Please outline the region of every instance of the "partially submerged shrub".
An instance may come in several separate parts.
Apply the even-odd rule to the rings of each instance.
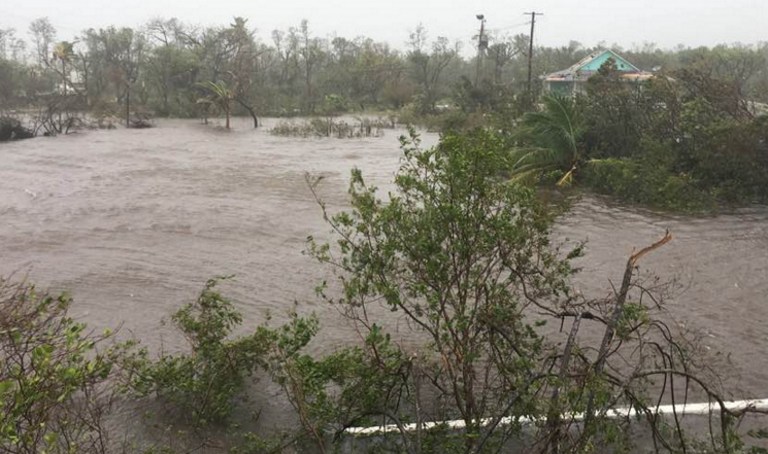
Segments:
[[[55,296],[39,291],[27,283],[13,284],[0,279],[0,451],[12,453],[104,453],[107,445],[107,435],[104,425],[104,417],[112,402],[112,392],[104,387],[115,363],[112,349],[102,353],[97,347],[112,335],[108,331],[100,335],[88,332],[86,325],[75,321],[68,315],[71,299],[65,294]]]
[[[646,164],[641,161],[629,158],[606,158],[608,159],[593,160],[585,164],[582,170],[582,179],[587,186],[600,193],[611,194],[625,201],[650,205],[661,208],[679,210],[697,210],[712,207],[714,202],[713,197],[698,188],[690,175],[680,174],[673,174],[663,167]]]
[[[23,126],[18,119],[11,117],[0,117],[0,141],[18,140],[35,137],[33,131]]]
[[[387,127],[393,127],[391,123],[381,119],[356,118],[355,124],[337,120],[332,117],[325,117],[321,118],[314,118],[300,122],[282,121],[275,126],[270,131],[271,135],[286,136],[307,138],[312,137],[329,137],[342,139],[349,138],[380,137],[383,133],[383,129]]]
[[[242,317],[231,302],[216,291],[217,279],[207,281],[203,290],[195,302],[185,305],[172,316],[172,322],[183,334],[190,346],[190,352],[176,355],[161,354],[157,360],[150,360],[147,350],[141,350],[126,360],[130,388],[140,396],[153,395],[173,405],[174,410],[188,418],[193,425],[200,426],[226,422],[234,407],[233,400],[243,389],[246,380],[263,362],[271,344],[271,332],[262,326],[252,334],[230,339],[231,330],[242,323]]]
[[[352,322],[366,341],[362,347],[324,360],[299,359],[291,382],[301,386],[285,387],[304,415],[301,420],[313,436],[352,423],[378,422],[397,435],[389,447],[401,452],[496,452],[510,450],[510,440],[517,450],[547,452],[591,452],[599,446],[623,453],[632,448],[632,425],[642,420],[654,445],[686,452],[687,431],[677,414],[666,422],[659,414],[658,403],[666,399],[679,408],[686,403],[690,392],[698,392],[713,404],[712,419],[736,421],[750,410],[730,410],[724,403],[712,357],[700,351],[687,335],[670,322],[662,304],[671,287],[654,279],[640,279],[637,272],[638,260],[670,241],[671,234],[629,256],[621,283],[610,296],[588,299],[572,289],[570,260],[581,255],[581,246],[565,254],[549,245],[550,220],[531,190],[499,178],[499,172],[513,165],[498,137],[481,130],[462,135],[446,134],[435,149],[421,150],[416,136],[403,140],[403,160],[392,189],[383,200],[357,169],[353,170],[349,190],[351,209],[333,214],[317,199],[336,236],[333,244],[310,242],[310,253],[337,272],[342,291],[325,296]],[[712,431],[710,447],[733,453],[737,440],[727,423]],[[404,322],[427,342],[414,348],[389,341],[389,335]],[[460,419],[455,437],[428,437],[435,420]],[[375,316],[382,309],[400,314],[396,326],[388,326]],[[635,409],[638,415],[613,418],[610,412],[619,406]],[[562,338],[543,327],[548,320],[561,325]],[[321,451],[328,449],[320,437],[315,436]],[[342,367],[350,357],[358,367]],[[325,420],[311,417],[318,414],[338,418]],[[523,432],[523,420],[535,421]],[[309,179],[313,193],[319,180]]]

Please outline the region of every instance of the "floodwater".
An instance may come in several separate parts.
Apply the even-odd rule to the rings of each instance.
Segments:
[[[314,288],[328,273],[302,252],[308,235],[324,237],[329,232],[305,181],[305,172],[324,176],[318,191],[333,209],[344,206],[349,170],[357,165],[372,182],[385,187],[397,170],[399,157],[398,131],[386,131],[384,138],[321,140],[272,137],[265,128],[252,130],[245,119],[235,121],[232,133],[185,120],[160,121],[156,129],[97,131],[0,145],[0,275],[26,276],[43,288],[69,291],[76,298],[72,313],[96,328],[122,326],[121,335],[133,335],[152,348],[176,349],[183,344],[178,334],[162,323],[177,307],[193,299],[208,278],[219,275],[237,276],[222,288],[236,302],[249,324],[262,322],[267,311],[279,321],[297,302],[299,312],[317,311],[324,328],[317,349],[331,349],[353,338],[355,333],[315,296]],[[610,291],[609,281],[619,282],[631,248],[645,246],[660,238],[668,227],[674,241],[642,259],[641,267],[667,278],[677,278],[683,285],[669,302],[672,316],[680,322],[704,331],[706,345],[731,355],[734,367],[728,370],[729,384],[739,391],[733,397],[768,397],[768,207],[755,207],[717,216],[691,217],[658,214],[585,196],[558,222],[553,235],[560,241],[588,241],[578,284],[583,293],[598,296]],[[425,134],[424,144],[434,144],[437,136]]]

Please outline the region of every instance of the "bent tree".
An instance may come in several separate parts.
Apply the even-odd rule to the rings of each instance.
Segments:
[[[349,189],[351,209],[333,214],[320,198],[319,179],[307,178],[336,239],[330,244],[309,240],[309,252],[337,273],[340,291],[320,287],[321,294],[356,325],[364,344],[319,361],[302,354],[281,362],[283,383],[307,433],[325,452],[328,441],[318,434],[368,424],[392,426],[397,450],[409,452],[493,452],[523,446],[526,452],[584,452],[606,444],[622,450],[632,445],[629,422],[641,420],[646,442],[659,450],[688,452],[690,437],[677,413],[666,419],[659,417],[658,404],[682,402],[694,391],[715,403],[712,416],[721,422],[707,440],[716,450],[732,451],[736,445],[732,422],[745,412],[728,411],[711,368],[694,343],[678,332],[663,309],[663,298],[670,286],[638,278],[638,259],[671,240],[669,236],[631,256],[620,286],[608,297],[588,299],[572,291],[572,260],[581,254],[581,246],[565,254],[550,244],[550,217],[531,190],[501,177],[517,163],[493,133],[477,131],[468,135],[446,135],[434,149],[421,150],[416,135],[402,139],[403,161],[394,181],[395,189],[384,198],[354,169]],[[426,422],[461,419],[464,429],[453,430]],[[637,412],[612,418],[611,409],[626,405]]]

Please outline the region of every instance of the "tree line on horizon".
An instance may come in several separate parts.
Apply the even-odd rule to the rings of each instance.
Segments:
[[[409,34],[404,50],[363,36],[354,38],[317,36],[306,20],[286,30],[274,30],[269,41],[259,40],[249,19],[236,16],[229,25],[194,26],[177,19],[155,19],[137,28],[121,27],[87,28],[72,41],[59,41],[54,23],[44,17],[31,22],[26,39],[15,29],[0,30],[0,110],[20,109],[66,103],[68,107],[99,114],[121,115],[126,112],[147,112],[157,116],[204,117],[216,103],[199,101],[214,98],[224,99],[227,109],[238,115],[258,115],[281,116],[410,109],[415,115],[426,115],[478,99],[514,97],[526,94],[529,37],[523,34],[511,35],[491,33],[484,37],[480,51],[467,58],[460,51],[461,44],[428,31],[420,24]],[[614,49],[643,70],[671,72],[692,65],[705,66],[710,73],[735,80],[743,96],[756,102],[768,103],[768,43],[662,50],[651,43],[632,50]],[[535,46],[533,54],[534,95],[540,91],[538,76],[568,67],[597,49],[572,41],[560,47]]]

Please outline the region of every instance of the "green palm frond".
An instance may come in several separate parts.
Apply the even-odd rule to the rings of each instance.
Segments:
[[[225,100],[229,101],[233,98],[233,94],[232,90],[228,87],[226,83],[222,82],[205,81],[198,84],[198,86],[206,91],[209,97],[203,99],[220,100]]]
[[[563,168],[567,163],[561,154],[550,148],[531,147],[527,148],[519,148],[512,151],[511,156],[512,168],[519,171],[538,170],[542,171],[555,170],[559,168]]]
[[[513,150],[511,155],[514,175],[523,175],[525,179],[530,179],[531,175],[539,174],[549,171],[560,170],[564,172],[563,177],[558,181],[558,185],[568,185],[572,180],[578,164],[581,158],[578,147],[578,142],[583,130],[581,116],[577,105],[574,100],[560,96],[550,95],[542,98],[543,110],[536,112],[530,112],[524,115],[520,135],[522,140],[531,144],[531,146]]]
[[[205,81],[197,84],[197,86],[201,88],[206,92],[207,96],[197,99],[195,103],[209,105],[223,111],[228,111],[230,104],[234,98],[233,91],[228,87],[226,83],[222,82]]]
[[[582,133],[581,116],[576,104],[572,99],[550,94],[542,99],[544,109],[539,112],[530,112],[524,116],[522,122],[527,134],[540,146],[554,149],[563,154],[578,155],[577,140]]]

